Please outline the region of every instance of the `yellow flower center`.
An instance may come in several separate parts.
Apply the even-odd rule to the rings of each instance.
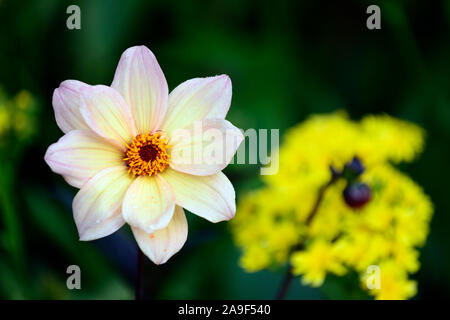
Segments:
[[[169,164],[170,156],[168,153],[168,148],[170,148],[167,137],[161,132],[159,131],[152,134],[150,133],[139,134],[133,139],[125,154],[124,160],[129,169],[128,172],[134,176],[146,175],[150,176],[155,175],[160,172],[164,171]]]

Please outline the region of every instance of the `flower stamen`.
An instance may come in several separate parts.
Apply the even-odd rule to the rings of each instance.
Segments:
[[[169,164],[170,156],[167,150],[171,147],[168,144],[168,139],[161,130],[156,132],[140,134],[136,136],[126,150],[124,160],[129,169],[128,172],[134,176],[146,175],[151,176],[155,175],[160,172],[164,171]]]

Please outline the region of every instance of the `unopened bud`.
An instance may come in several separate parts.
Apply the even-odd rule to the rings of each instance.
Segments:
[[[365,168],[359,158],[355,156],[351,161],[346,163],[343,170],[342,175],[350,184],[354,180],[360,175],[364,172]]]
[[[357,182],[358,183],[349,183],[343,192],[343,196],[345,201],[347,205],[353,208],[360,208],[370,201],[371,197],[371,191],[370,187],[366,184]]]

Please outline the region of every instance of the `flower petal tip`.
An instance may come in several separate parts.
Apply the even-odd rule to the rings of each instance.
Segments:
[[[228,84],[231,84],[231,80],[229,76],[226,74],[222,74],[217,76],[215,76]]]
[[[223,88],[223,92],[225,95],[229,95],[231,99],[232,84],[231,79],[227,74],[222,74],[216,76],[210,77],[212,83],[216,82],[215,83]]]
[[[210,220],[211,222],[216,223],[222,222],[225,221],[229,221],[233,219],[235,215],[235,211],[233,211],[231,212],[226,214],[220,218],[219,218],[216,220]]]
[[[79,241],[83,241],[84,242],[93,240],[85,236],[79,236]]]
[[[155,260],[151,259],[154,264],[156,265],[160,265],[164,264],[168,261],[170,257],[167,257],[163,259],[157,259],[159,260],[153,259]]]
[[[159,265],[165,263],[182,248],[187,238],[188,230],[187,221],[183,209],[177,205],[173,218],[167,227],[150,234],[139,228],[132,227],[132,231],[139,246],[143,253],[154,263]]]
[[[233,211],[231,213],[227,218],[228,219],[224,221],[229,221],[233,219],[235,217],[235,213],[237,212]]]
[[[79,111],[80,105],[80,89],[90,86],[88,84],[75,80],[64,80],[54,91],[52,97],[52,103],[57,124],[64,133],[67,133],[72,130],[79,129],[86,129],[87,126]]]

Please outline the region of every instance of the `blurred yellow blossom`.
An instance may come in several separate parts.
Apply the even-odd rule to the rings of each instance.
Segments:
[[[292,256],[293,272],[295,274],[303,274],[302,281],[305,284],[309,284],[316,287],[322,285],[322,284],[328,271],[338,275],[343,275],[346,271],[340,258],[335,246],[328,241],[322,239],[318,239],[309,245],[307,250],[296,251]]]
[[[403,269],[399,267],[395,261],[389,259],[383,261],[379,264],[380,280],[379,288],[374,288],[369,291],[371,295],[375,296],[376,299],[381,300],[392,300],[407,299],[414,296],[417,292],[417,282],[408,279],[408,273]],[[362,283],[366,285],[368,275],[364,274],[362,277]]]
[[[279,151],[279,173],[269,176],[263,176],[264,187],[242,195],[232,229],[235,241],[242,250],[241,265],[245,270],[252,272],[290,262],[294,275],[301,275],[303,283],[320,287],[328,273],[342,275],[350,268],[360,273],[363,289],[367,267],[378,264],[381,272],[381,290],[366,290],[377,298],[404,299],[411,297],[416,293],[415,282],[408,279],[408,275],[417,271],[419,267],[419,257],[418,248],[425,243],[433,210],[431,201],[421,188],[405,174],[394,167],[395,163],[412,161],[423,150],[425,132],[417,125],[385,115],[367,116],[358,122],[349,120],[344,111],[326,115],[317,115],[289,130]],[[361,209],[352,208],[344,201],[343,192],[346,187],[346,180],[340,179],[328,187],[311,221],[307,221],[318,196],[318,191],[333,178],[330,166],[341,168],[356,155],[366,167],[359,179],[371,188],[371,200]]]
[[[2,136],[4,132],[5,132],[8,130],[9,126],[10,115],[8,109],[2,104],[0,104],[0,136]]]
[[[34,132],[35,128],[34,118],[33,116],[35,103],[32,96],[28,91],[22,90],[14,98],[9,98],[0,87],[0,145],[3,145],[9,142],[26,139]]]

